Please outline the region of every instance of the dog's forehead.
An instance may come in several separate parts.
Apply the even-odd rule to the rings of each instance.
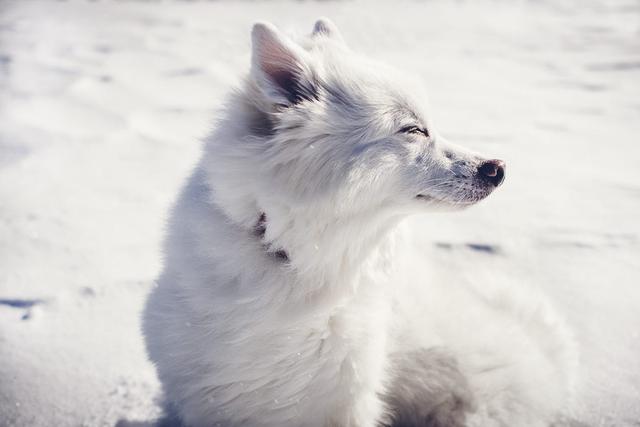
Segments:
[[[356,109],[363,113],[371,113],[382,114],[392,117],[398,121],[419,121],[423,118],[425,109],[420,100],[413,92],[416,88],[407,86],[394,70],[388,70],[376,63],[366,64],[367,65],[327,67],[328,72],[322,77],[324,89],[329,96],[330,101],[337,107],[347,109]]]
[[[312,62],[312,67],[326,92],[329,100],[335,108],[344,112],[351,116],[377,114],[395,122],[425,122],[426,105],[419,79],[383,62],[379,62],[325,38],[314,39],[310,38],[298,42],[307,51]]]

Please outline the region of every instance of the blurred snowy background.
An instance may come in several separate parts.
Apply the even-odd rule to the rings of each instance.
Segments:
[[[167,210],[199,153],[199,138],[206,135],[224,95],[249,67],[249,30],[255,20],[269,20],[286,30],[310,32],[314,19],[325,14],[337,23],[352,48],[421,75],[430,93],[436,125],[452,141],[508,161],[508,176],[504,186],[487,201],[464,213],[415,218],[415,228],[427,261],[453,282],[477,278],[542,289],[567,318],[581,343],[583,389],[575,409],[587,426],[640,426],[640,40],[640,4],[637,0],[597,1],[450,1],[346,2],[104,1],[48,2],[0,0],[0,426],[113,426],[118,419],[148,420],[156,415],[157,380],[145,355],[139,329],[139,312],[160,266],[160,246]]]

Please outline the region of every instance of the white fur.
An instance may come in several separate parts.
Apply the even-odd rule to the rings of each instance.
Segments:
[[[479,156],[448,144],[433,128],[416,82],[389,68],[363,58],[348,49],[332,22],[320,19],[310,37],[296,43],[267,23],[254,26],[252,70],[243,87],[229,98],[224,116],[206,143],[203,156],[174,209],[167,238],[165,268],[148,301],[143,324],[148,348],[163,386],[168,411],[187,426],[335,426],[372,427],[383,423],[399,425],[547,426],[565,406],[571,382],[573,355],[569,334],[541,299],[514,293],[510,288],[452,287],[439,278],[411,277],[407,254],[412,250],[403,237],[403,219],[416,212],[469,206],[490,194],[494,187],[478,178]],[[413,125],[428,131],[429,136],[407,128]]]

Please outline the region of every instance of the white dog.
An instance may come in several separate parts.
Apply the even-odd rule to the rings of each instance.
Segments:
[[[311,36],[295,43],[271,25],[258,22],[253,28],[252,70],[243,87],[229,98],[222,120],[206,142],[204,154],[175,207],[169,229],[164,271],[149,299],[143,322],[148,350],[162,383],[170,419],[185,426],[357,427],[392,426],[545,426],[558,420],[570,394],[573,354],[570,337],[544,304],[526,294],[523,298],[508,292],[490,298],[473,291],[404,274],[410,249],[403,245],[402,219],[420,211],[465,208],[487,197],[504,180],[505,164],[499,160],[487,160],[448,143],[433,127],[416,82],[387,67],[361,57],[347,48],[335,26],[325,18],[317,22]]]

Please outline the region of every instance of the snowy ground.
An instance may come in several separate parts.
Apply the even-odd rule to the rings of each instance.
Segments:
[[[167,209],[198,154],[200,137],[206,134],[222,96],[248,66],[249,26],[257,19],[269,20],[285,28],[308,32],[316,16],[327,15],[338,23],[351,47],[420,74],[430,91],[437,125],[450,140],[507,159],[509,173],[505,185],[485,203],[464,213],[417,218],[416,233],[423,235],[425,256],[454,281],[477,277],[545,290],[568,318],[582,346],[584,388],[577,409],[588,426],[640,426],[640,4],[636,1],[480,1],[474,2],[446,1],[375,3],[71,2],[0,1],[0,398],[0,426],[112,426],[118,419],[149,420],[156,414],[157,381],[144,353],[138,319],[144,298],[160,268],[159,246]]]

